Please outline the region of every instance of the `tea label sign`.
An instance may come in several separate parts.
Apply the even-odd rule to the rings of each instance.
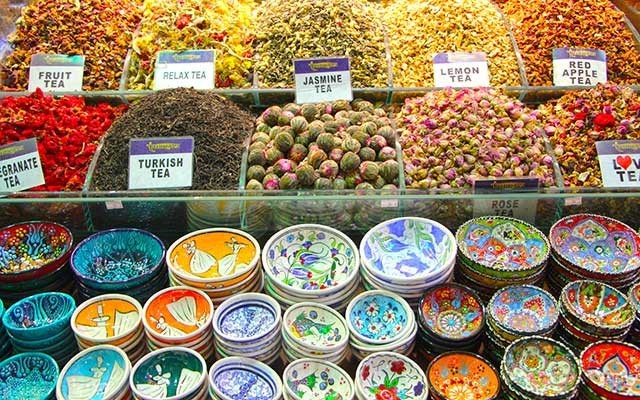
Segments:
[[[449,52],[435,54],[433,58],[434,81],[435,87],[490,87],[490,80],[486,54],[483,52]]]
[[[0,147],[0,192],[15,192],[24,190],[44,184],[45,182],[36,139],[34,138],[12,143]]]
[[[43,54],[34,54],[31,58],[29,73],[28,91],[35,91],[38,87],[44,91],[82,91],[83,79],[85,60],[85,56],[81,55]]]
[[[294,60],[295,88],[296,103],[300,104],[305,103],[309,103],[330,102],[338,100],[342,100],[353,101],[353,94],[351,81],[350,62],[348,57],[334,57],[332,58],[322,58],[300,59]]]
[[[533,223],[535,223],[537,208],[537,199],[525,198],[518,196],[500,196],[493,198],[488,198],[474,199],[473,209],[474,217],[493,215],[511,217]],[[475,180],[473,185],[474,193],[479,194],[505,194],[529,192],[534,192],[538,190],[539,186],[539,178],[533,177],[519,177],[517,178],[481,179]]]
[[[552,53],[553,59],[553,83],[557,86],[592,86],[598,83],[605,83],[607,79],[606,53],[598,49],[574,48],[555,48]]]
[[[154,90],[169,89],[183,87],[206,90],[213,89],[215,85],[215,54],[214,50],[189,50],[180,52],[172,51],[161,51],[158,53],[156,65],[154,73]]]
[[[187,188],[191,187],[193,174],[193,159],[194,141],[193,137],[171,137],[163,138],[130,139],[129,173],[129,189]]]
[[[596,148],[604,187],[617,188],[627,187],[636,188],[640,188],[640,141],[628,140],[612,140],[596,142]]]

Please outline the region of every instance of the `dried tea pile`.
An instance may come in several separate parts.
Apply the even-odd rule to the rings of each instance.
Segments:
[[[498,177],[516,177],[531,176],[540,178],[541,185],[550,186],[554,184],[553,157],[545,151],[544,126],[537,111],[529,109],[517,100],[509,97],[494,89],[468,89],[458,90],[448,89],[428,92],[425,96],[406,100],[400,112],[395,117],[399,132],[399,140],[402,147],[407,187],[426,189],[438,188],[442,189],[470,187],[475,179]]]
[[[257,8],[254,16],[258,59],[255,64],[261,87],[290,87],[294,86],[293,59],[300,58],[331,56],[350,56],[352,82],[354,87],[383,87],[388,85],[388,73],[383,28],[379,20],[375,5],[372,6],[360,0],[307,0],[293,3],[285,0],[264,0]]]
[[[54,53],[72,55],[86,55],[83,90],[118,90],[125,59],[132,38],[132,34],[140,20],[141,14],[137,0],[35,0],[23,9],[21,18],[17,20],[17,30],[8,38],[14,49],[4,62],[0,76],[4,90],[26,90],[28,83],[28,73],[31,56],[38,53]]]
[[[157,53],[163,50],[214,49],[216,53],[216,88],[232,87],[239,88],[251,86],[251,76],[253,51],[252,46],[253,37],[250,31],[250,23],[252,0],[144,0],[143,7],[144,15],[140,25],[139,32],[133,42],[133,51],[128,72],[128,88],[136,90],[149,89],[153,87],[153,75]]]
[[[394,86],[403,87],[434,87],[432,56],[437,53],[458,51],[467,52],[483,51],[487,54],[490,77],[492,86],[517,86],[522,84],[516,53],[503,17],[490,0],[401,0],[385,8],[384,19],[389,38],[393,64],[393,78]]]
[[[547,120],[546,130],[554,147],[554,151],[563,175],[565,186],[602,186],[602,179],[595,145],[596,141],[615,140],[640,140],[640,97],[632,89],[609,84],[587,90],[570,92],[559,99],[540,106],[541,112]]]
[[[271,106],[256,120],[256,131],[252,137],[248,156],[247,189],[254,190],[294,189],[301,188],[328,189],[392,189],[398,186],[399,164],[397,160],[395,131],[385,110],[374,107],[372,103],[359,99],[352,102],[338,101],[331,104],[307,104],[303,105],[289,104],[283,107]]]
[[[99,156],[90,189],[99,191],[126,190],[128,186],[128,172],[129,142],[130,138],[189,136],[194,136],[194,169],[192,190],[230,190],[238,188],[242,154],[244,149],[243,143],[252,133],[254,120],[250,114],[228,100],[212,93],[180,88],[182,89],[162,90],[143,98],[131,106],[129,110],[113,124],[105,137],[104,145]]]
[[[607,53],[608,80],[620,84],[640,84],[640,54],[636,48],[633,35],[625,22],[624,15],[608,0],[505,0],[501,6],[511,24],[519,48],[522,55],[529,84],[536,86],[552,86],[552,49],[564,47],[580,47],[601,49]]]

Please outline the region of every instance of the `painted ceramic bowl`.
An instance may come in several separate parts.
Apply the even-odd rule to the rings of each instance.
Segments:
[[[636,399],[640,398],[640,348],[623,342],[602,341],[591,345],[584,350],[580,356],[583,374],[586,382],[597,394],[608,399],[619,400]]]
[[[569,348],[559,342],[549,338],[537,336],[531,336],[517,340],[507,347],[500,369],[510,383],[520,391],[531,396],[543,396],[559,398],[573,392],[580,381],[580,366],[578,360]]]
[[[346,400],[353,399],[355,395],[355,390],[353,380],[343,369],[332,363],[308,358],[304,358],[295,361],[289,364],[285,369],[283,373],[283,382],[285,387],[285,391],[290,398],[303,400],[310,399],[342,399]]]
[[[603,216],[587,214],[578,214],[566,217],[558,221],[552,226],[549,236],[554,253],[563,263],[567,267],[588,274],[587,277],[600,278],[631,275],[640,270],[640,236],[630,227],[616,220]]]
[[[446,283],[431,288],[422,297],[418,311],[421,324],[429,329],[429,333],[439,338],[451,341],[468,340],[477,336],[482,332],[485,322],[485,311],[481,300],[477,294],[467,287],[456,283]]]
[[[71,256],[70,263],[72,270],[78,279],[89,287],[101,290],[119,290],[134,288],[151,279],[160,271],[165,254],[165,248],[161,240],[156,236],[144,230],[129,228],[120,228],[98,232],[88,237],[78,244]]]
[[[487,309],[490,317],[500,331],[503,331],[514,340],[520,335],[533,335],[547,333],[555,328],[559,314],[557,303],[553,296],[544,290],[532,285],[523,285],[521,286],[510,286],[497,291],[489,302]]]
[[[628,298],[629,300],[633,305],[636,311],[636,318],[640,320],[640,283],[638,283],[633,286],[630,289],[628,294]]]
[[[290,337],[293,342],[306,349],[321,351],[329,351],[338,350],[345,347],[349,340],[349,331],[345,319],[336,311],[330,307],[315,303],[305,302],[307,303],[300,303],[288,308],[283,317],[283,330],[286,330],[286,336]]]
[[[374,227],[366,233],[360,244],[360,251],[363,267],[379,278],[390,283],[400,284],[425,283],[439,276],[455,262],[456,254],[456,244],[455,237],[446,227],[432,220],[414,217],[407,217],[388,220]]]
[[[501,276],[521,276],[539,268],[547,262],[550,250],[550,245],[545,235],[539,230],[526,222],[511,218],[496,216],[473,218],[460,226],[456,233],[459,254],[468,260],[482,273]]]
[[[151,352],[138,361],[134,366],[129,378],[129,385],[136,397],[143,400],[168,399],[178,399],[186,398],[200,391],[205,383],[207,372],[205,360],[196,351],[182,347],[169,347]]]
[[[213,325],[216,335],[224,341],[240,344],[248,344],[259,340],[279,329],[281,321],[281,309],[276,300],[269,296],[259,293],[247,293],[234,296],[225,301],[215,310],[213,318]]]
[[[393,342],[405,336],[411,329],[415,319],[412,309],[406,301],[394,293],[382,290],[374,290],[361,293],[350,302],[346,311],[346,318],[350,333],[359,341],[371,344],[384,344]]]
[[[489,362],[475,354],[464,352],[448,352],[438,356],[429,363],[426,373],[432,397],[442,400],[449,399],[468,399],[487,400],[494,399],[500,394],[500,381],[498,373]]]
[[[380,352],[368,356],[359,363],[355,377],[355,386],[362,400],[373,400],[391,398],[395,397],[408,400],[416,400],[427,399],[429,394],[427,379],[424,373],[418,365],[408,357],[393,352]]]
[[[33,352],[15,355],[5,360],[0,363],[0,398],[5,399],[47,399],[53,396],[59,374],[59,370],[58,366],[53,358],[46,354]]]
[[[14,304],[6,311],[2,317],[2,322],[9,334],[13,337],[23,340],[40,340],[52,336],[68,327],[70,319],[76,307],[75,300],[69,295],[65,293],[53,292],[48,292],[27,297]]]
[[[2,256],[0,260],[0,282],[18,282],[42,277],[56,270],[68,260],[73,242],[72,234],[66,227],[57,223],[36,221],[16,224],[0,229],[0,252]]]
[[[261,362],[245,357],[229,357],[216,361],[209,370],[209,391],[214,399],[214,395],[223,400],[279,400],[282,396],[282,384],[281,379],[276,372],[267,365]]]
[[[210,298],[203,291],[184,286],[166,288],[152,296],[143,307],[143,323],[146,331],[160,341],[167,343],[178,343],[188,341],[198,337],[211,328],[211,323],[213,318],[214,308]]]
[[[129,375],[131,371],[131,364],[125,353],[117,347],[109,345],[101,345],[84,350],[71,359],[63,369],[57,381],[56,392],[57,398],[61,400],[82,399],[114,399],[121,395],[128,389]]]
[[[351,239],[341,232],[327,226],[310,224],[292,226],[278,232],[267,241],[262,256],[262,262],[265,273],[275,285],[295,295],[311,297],[322,296],[341,291],[347,287],[356,279],[360,261],[357,248]]]
[[[107,294],[90,299],[78,306],[71,318],[71,327],[78,338],[91,343],[100,343],[119,344],[134,336],[141,329],[143,308],[138,301],[129,296],[117,294]]]
[[[623,331],[631,327],[635,317],[635,310],[624,294],[616,289],[601,282],[583,280],[570,283],[563,288],[560,298],[562,307],[568,312],[567,317],[579,324],[584,329],[594,332]]]

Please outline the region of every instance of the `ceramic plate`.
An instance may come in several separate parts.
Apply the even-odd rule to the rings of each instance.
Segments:
[[[227,357],[216,362],[211,368],[209,374],[209,378],[210,386],[214,393],[219,393],[223,395],[228,399],[237,400],[277,400],[281,398],[282,394],[282,387],[281,380],[277,373],[264,363],[251,359],[243,357]]]
[[[280,307],[276,301],[265,294],[251,293],[235,295],[221,304],[214,313],[214,326],[216,333],[225,340],[237,342],[245,342],[259,339],[276,329],[280,321]]]
[[[448,352],[441,355],[432,360],[427,369],[427,377],[431,390],[437,394],[439,398],[443,398],[451,400],[465,400],[469,399],[480,400],[495,399],[500,392],[500,381],[497,371],[486,361],[475,354],[463,352]]]
[[[346,313],[350,331],[357,338],[362,341],[379,344],[392,342],[401,337],[411,328],[410,323],[412,319],[411,313],[411,309],[405,300],[390,292],[379,290],[365,292],[355,297],[349,304]]]
[[[288,335],[294,338],[295,341],[306,348],[317,350],[327,351],[344,346],[348,342],[349,334],[345,319],[337,312],[331,308],[320,304],[308,303],[298,303],[288,309],[284,315],[283,322]]]
[[[541,333],[550,330],[557,322],[559,313],[556,301],[549,293],[537,287],[529,285],[524,285],[520,286],[510,286],[500,290],[493,296],[488,305],[487,309],[492,318],[500,327],[517,334],[523,333],[528,335],[536,333]]]
[[[305,358],[294,361],[289,364],[283,372],[283,376],[286,393],[296,399],[304,400],[319,399],[352,399],[354,395],[354,386],[351,378],[343,369],[332,363],[324,361]]]
[[[640,268],[640,236],[631,228],[616,220],[602,216],[587,214],[579,214],[566,217],[553,224],[549,235],[552,247],[557,256],[584,270],[605,274],[615,274],[632,273]]]
[[[0,398],[5,399],[46,399],[54,393],[59,373],[59,369],[54,359],[47,355],[42,353],[22,353],[9,358],[0,363]]]
[[[627,300],[626,296],[616,289],[600,282],[583,280],[573,282],[564,287],[561,294],[561,300],[569,312],[575,317],[593,326],[606,328],[621,329],[627,328],[632,324],[635,317],[635,311],[631,304]]]
[[[138,301],[131,297],[123,295],[113,294],[109,294],[96,297],[81,304],[74,313],[71,319],[71,325],[75,333],[82,338],[94,342],[110,342],[126,336],[137,330],[141,323],[142,308]]]
[[[582,369],[588,380],[596,386],[601,395],[609,396],[618,395],[622,398],[640,398],[640,349],[627,343],[619,342],[598,342],[585,349],[581,355]]]
[[[453,283],[446,283],[429,289],[421,299],[419,310],[421,320],[433,333],[442,338],[450,340],[462,340],[477,336],[482,330],[485,320],[484,308],[478,296],[465,286]]]
[[[428,386],[426,377],[418,365],[406,356],[389,352],[380,352],[368,356],[359,363],[356,373],[356,385],[364,400],[392,399],[397,398],[405,400],[420,400],[428,398]]]

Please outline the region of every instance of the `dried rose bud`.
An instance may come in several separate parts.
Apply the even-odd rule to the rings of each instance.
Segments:
[[[378,154],[378,159],[381,161],[393,160],[396,159],[397,155],[396,151],[393,147],[386,146],[381,149]]]
[[[278,106],[271,106],[264,111],[261,116],[265,123],[272,127],[277,125],[280,117],[282,113],[282,109]]]
[[[327,178],[335,178],[337,175],[339,171],[339,167],[337,163],[335,161],[331,160],[325,160],[320,166],[318,170],[319,170],[320,175]]]
[[[279,179],[275,178],[277,179],[270,179],[265,182],[264,185],[265,190],[279,190]]]
[[[377,152],[379,152],[383,147],[387,146],[387,143],[384,137],[381,136],[376,134],[371,137],[368,142],[368,146],[375,150]]]
[[[310,150],[309,155],[308,153],[307,159],[308,163],[315,169],[319,168],[320,164],[324,161],[328,159],[328,157],[326,153],[321,149],[318,149],[314,150]]]
[[[286,173],[280,178],[279,185],[280,189],[285,190],[289,190],[298,188],[298,179],[296,174],[291,172],[287,173]]]
[[[295,163],[288,159],[283,159],[285,158],[278,160],[273,166],[273,170],[276,175],[281,176],[285,174],[285,173],[292,172],[296,167]]]
[[[334,161],[338,163],[340,162],[344,154],[344,152],[342,149],[338,148],[333,148],[329,154],[329,158]]]
[[[360,157],[352,152],[345,153],[340,162],[340,170],[347,172],[355,170],[359,167],[360,163]]]
[[[379,128],[377,132],[377,135],[379,135],[385,138],[387,145],[391,147],[395,146],[396,140],[396,134],[394,129],[390,126],[384,126],[380,128]]]
[[[365,180],[369,181],[373,181],[378,177],[379,173],[379,169],[378,165],[374,162],[370,161],[365,161],[360,164],[359,169],[360,174]]]
[[[278,125],[285,126],[285,125],[289,125],[290,122],[295,116],[292,112],[288,111],[284,111],[279,115],[278,120]]]
[[[308,152],[307,148],[304,145],[297,143],[293,145],[288,154],[288,158],[293,161],[297,163],[301,162],[306,156]]]

